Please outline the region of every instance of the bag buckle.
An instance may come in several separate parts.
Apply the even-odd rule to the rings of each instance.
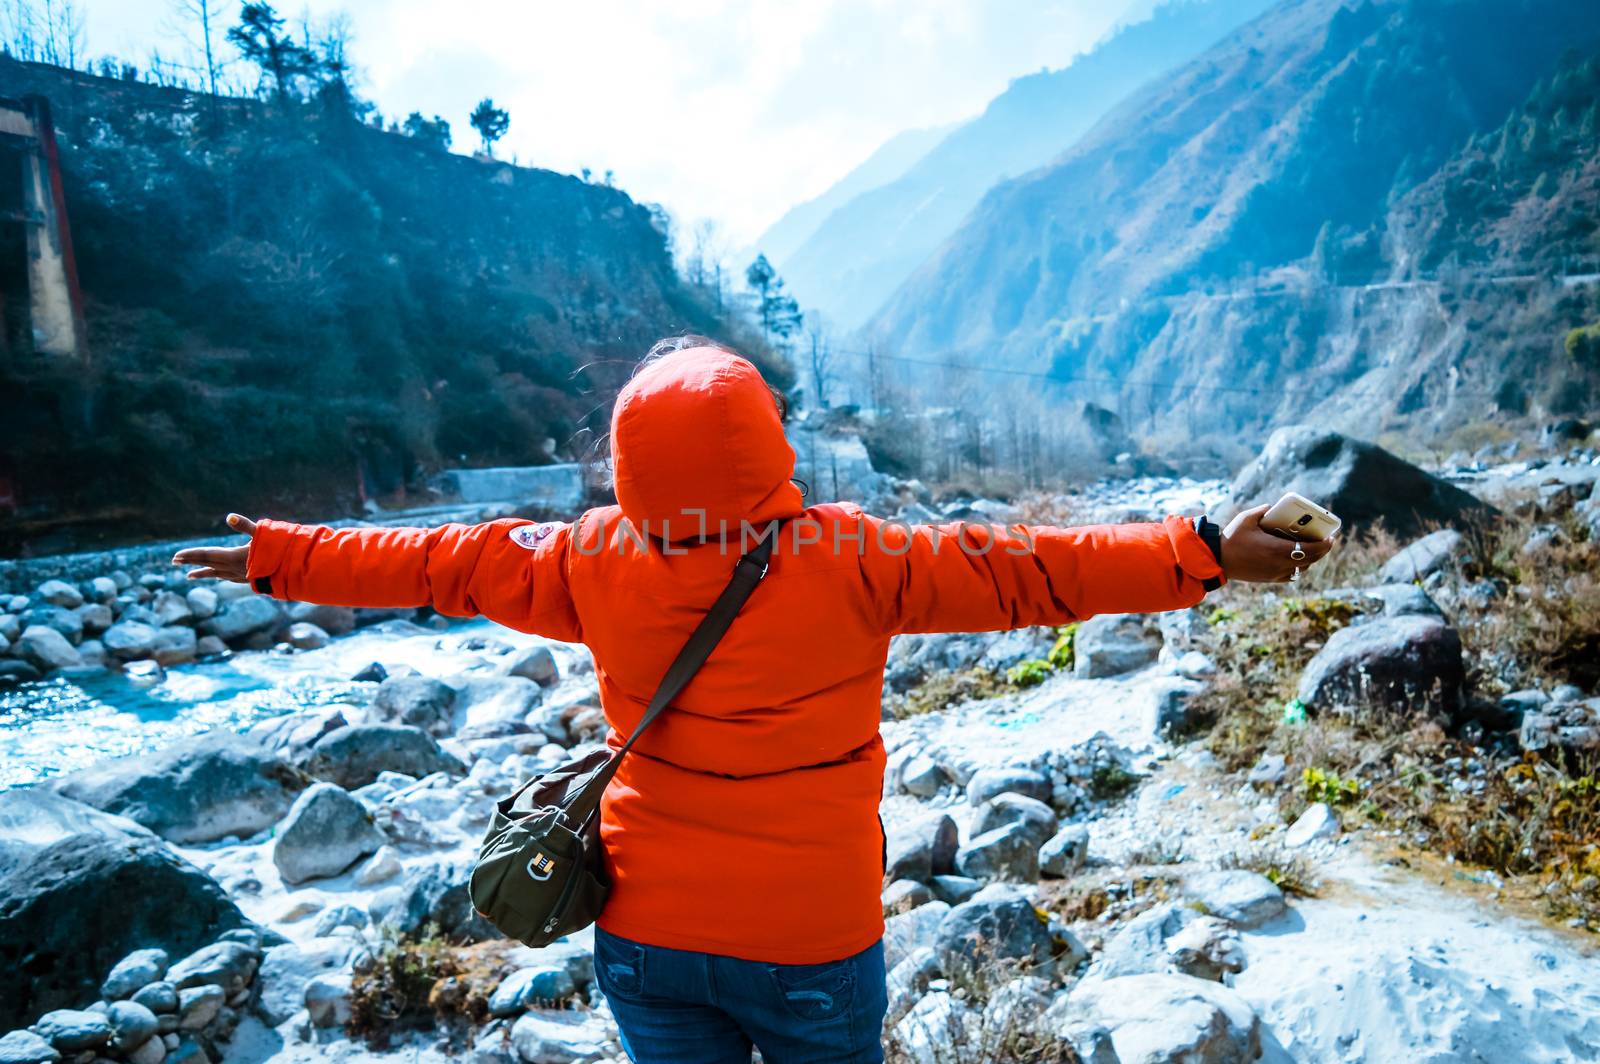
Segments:
[[[554,862],[547,854],[537,853],[527,863],[526,870],[531,879],[542,882],[550,879],[555,867]]]

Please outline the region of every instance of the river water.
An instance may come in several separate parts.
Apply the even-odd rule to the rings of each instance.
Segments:
[[[180,738],[220,728],[242,731],[258,721],[308,707],[367,701],[374,685],[350,682],[349,677],[373,661],[390,670],[409,666],[429,675],[444,677],[482,665],[482,657],[459,647],[465,641],[481,636],[518,646],[540,641],[535,637],[508,631],[483,620],[455,622],[443,633],[395,620],[362,629],[319,650],[288,654],[270,651],[237,653],[226,659],[167,668],[164,682],[144,687],[113,671],[76,679],[53,678],[0,692],[0,789],[24,785],[82,768],[102,759],[158,749]]]

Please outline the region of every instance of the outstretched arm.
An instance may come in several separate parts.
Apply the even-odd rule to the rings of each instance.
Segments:
[[[1204,598],[1206,581],[1217,578],[1269,582],[1288,579],[1297,563],[1288,556],[1295,545],[1259,528],[1262,507],[1240,513],[1222,533],[1220,560],[1195,531],[1190,519],[1174,516],[1161,523],[1136,523],[1079,527],[966,525],[904,526],[865,517],[863,568],[889,632],[982,631],[1065,623],[1103,613],[1159,612],[1192,606]],[[1325,555],[1332,545],[1328,542],[1301,545],[1307,556],[1298,563],[1302,568]]]
[[[173,564],[191,566],[190,579],[213,578],[248,583],[257,591],[277,598],[337,605],[378,607],[431,606],[441,613],[456,616],[485,616],[509,627],[568,640],[581,638],[566,579],[566,562],[571,526],[510,519],[475,525],[447,525],[434,528],[364,528],[336,529],[268,520],[254,522],[237,514],[228,516],[229,527],[252,538],[245,546],[195,548],[177,552]]]

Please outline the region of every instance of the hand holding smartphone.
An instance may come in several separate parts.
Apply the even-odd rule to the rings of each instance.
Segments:
[[[1341,519],[1330,511],[1298,493],[1288,492],[1262,515],[1259,525],[1265,530],[1301,542],[1315,542],[1331,538],[1338,532],[1342,524]]]

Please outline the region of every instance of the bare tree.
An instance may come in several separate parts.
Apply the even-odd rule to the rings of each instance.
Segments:
[[[86,29],[84,13],[74,0],[44,0],[35,22],[36,32],[42,33],[39,43],[39,56],[44,62],[74,70],[86,49]]]
[[[41,34],[38,15],[30,0],[6,0],[0,10],[0,17],[3,21],[4,48],[13,57],[27,62],[39,59]]]
[[[809,343],[808,364],[816,406],[820,409],[828,408],[828,397],[834,378],[831,342],[824,323],[816,312],[810,312],[803,315],[806,336]]]
[[[172,0],[172,15],[175,22],[174,32],[197,57],[196,68],[203,73],[207,91],[213,96],[219,95],[219,80],[227,65],[217,53],[219,5],[215,0]]]

